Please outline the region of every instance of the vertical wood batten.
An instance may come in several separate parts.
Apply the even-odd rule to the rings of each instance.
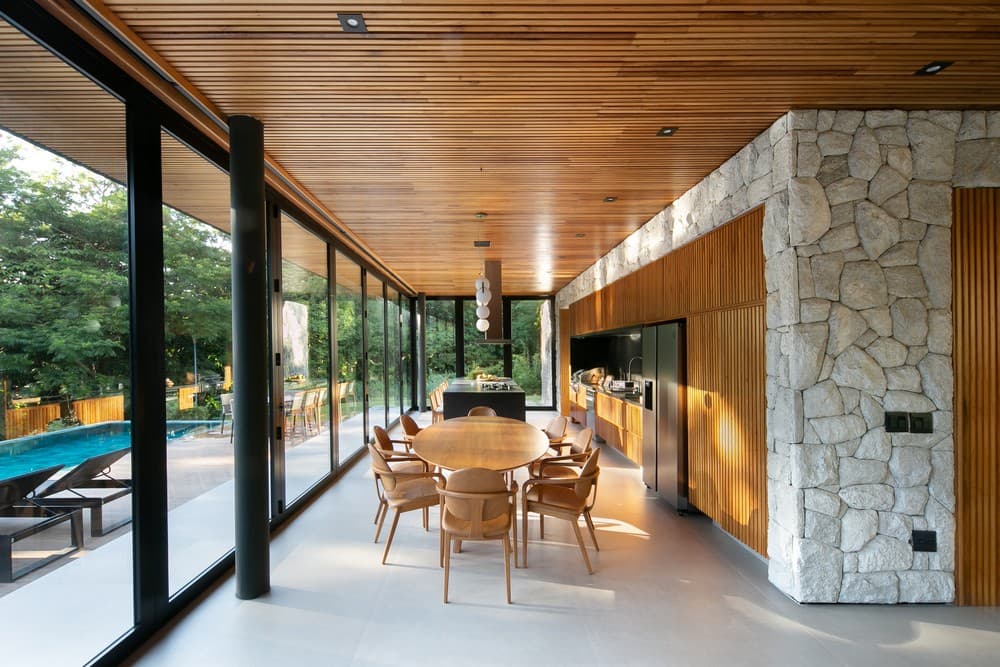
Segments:
[[[761,243],[764,208],[755,209],[570,305],[569,316],[574,335],[686,318],[687,336],[689,482],[691,502],[732,535],[762,555],[767,555],[767,514],[765,362],[765,304],[764,261]],[[629,304],[639,298],[642,305]]]
[[[956,586],[956,599],[960,605],[1000,605],[1000,536],[997,525],[1000,520],[1000,457],[997,434],[1000,430],[1000,380],[998,376],[998,340],[997,319],[1000,315],[1000,274],[996,263],[1000,248],[1000,190],[992,189],[954,190],[953,263],[953,310],[954,332],[953,357],[955,382]]]

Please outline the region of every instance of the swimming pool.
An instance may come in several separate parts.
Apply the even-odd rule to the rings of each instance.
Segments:
[[[54,432],[18,438],[0,442],[0,480],[58,464],[70,468],[93,456],[131,446],[130,421],[105,423],[70,428]],[[167,421],[167,441],[184,437],[217,425],[219,422],[203,421]]]

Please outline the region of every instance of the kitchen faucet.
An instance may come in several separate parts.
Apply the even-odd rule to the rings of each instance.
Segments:
[[[642,360],[642,356],[635,356],[629,360],[627,370],[627,378],[630,382],[632,378],[631,373],[631,367],[632,363],[636,360]]]

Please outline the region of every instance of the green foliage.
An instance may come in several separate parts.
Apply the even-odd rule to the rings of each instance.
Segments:
[[[18,149],[9,143],[0,143],[0,372],[24,395],[86,397],[129,385],[129,301],[127,203],[125,188],[96,175],[77,170],[36,176],[17,168]],[[180,383],[193,368],[194,347],[197,343],[199,371],[221,373],[230,360],[230,265],[228,236],[175,210],[164,208],[165,355],[168,375]]]

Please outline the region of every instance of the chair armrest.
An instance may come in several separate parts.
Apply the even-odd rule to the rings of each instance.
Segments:
[[[522,488],[522,491],[525,495],[531,487],[538,486],[573,486],[578,483],[578,479],[574,478],[567,478],[563,479],[557,478],[531,478],[526,480]]]

